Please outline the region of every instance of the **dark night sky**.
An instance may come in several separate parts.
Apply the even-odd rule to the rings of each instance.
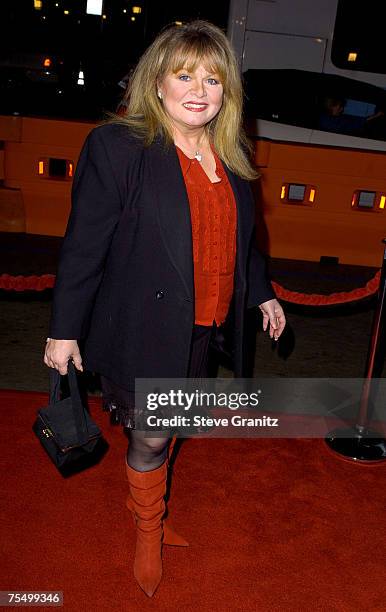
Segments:
[[[86,14],[87,0],[42,0],[42,10],[34,9],[34,0],[8,0],[2,7],[0,23],[0,112],[6,114],[16,111],[34,114],[67,113],[74,117],[95,113],[98,117],[101,110],[114,108],[123,95],[118,83],[136,63],[142,53],[162,27],[170,23],[198,18],[210,20],[226,30],[228,17],[229,1],[195,0],[191,2],[171,0],[105,0],[104,11],[106,19]],[[364,11],[363,4],[347,0],[340,0],[332,56],[334,63],[341,68],[354,68],[375,72],[385,72],[386,56],[384,50],[383,21],[378,17],[380,3],[368,0]],[[31,78],[46,55],[53,57],[52,73],[59,75],[56,85]],[[347,64],[347,50],[358,50],[358,60],[355,66]],[[85,73],[85,85],[81,88],[76,85],[80,69]],[[141,7],[141,14],[132,13],[133,6]],[[56,93],[60,88],[62,104]]]
[[[87,37],[87,33],[100,34],[114,46],[119,43],[123,48],[130,45],[133,36],[136,41],[141,39],[141,47],[147,46],[163,26],[176,20],[183,21],[196,18],[208,19],[226,29],[229,1],[211,2],[207,0],[195,0],[192,4],[174,0],[140,0],[136,1],[122,0],[105,0],[104,9],[107,19],[103,22],[99,17],[86,15],[86,0],[42,0],[42,10],[35,10],[33,0],[13,0],[5,5],[1,14],[1,34],[2,46],[23,46],[31,51],[38,51],[47,44],[64,48],[68,51],[77,42],[80,32]],[[135,24],[131,21],[133,5],[141,7],[141,14],[136,16]],[[91,49],[94,45],[93,35],[86,41]],[[64,9],[69,10],[70,14],[65,16]]]
[[[211,2],[207,0],[196,0],[192,3],[169,0],[104,0],[105,21],[100,16],[86,15],[87,0],[42,0],[42,10],[35,10],[33,0],[11,0],[2,9],[0,23],[0,66],[1,70],[0,89],[0,112],[9,113],[21,106],[21,100],[27,100],[20,112],[49,113],[52,107],[51,98],[55,100],[55,108],[61,103],[52,84],[33,81],[30,68],[35,69],[45,55],[53,58],[52,72],[60,73],[57,89],[61,90],[63,102],[60,112],[76,112],[89,114],[94,106],[97,116],[101,109],[114,107],[122,93],[116,85],[136,62],[161,28],[170,23],[198,18],[210,20],[226,30],[229,1]],[[76,79],[80,69],[85,72],[85,85],[83,93],[76,85]],[[138,6],[142,9],[140,14],[133,13],[132,6]]]

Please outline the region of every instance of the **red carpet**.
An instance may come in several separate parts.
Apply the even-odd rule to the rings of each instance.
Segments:
[[[385,485],[386,463],[368,467],[342,461],[329,454],[321,440],[190,439],[183,443],[175,463],[170,506],[174,524],[192,545],[187,549],[164,547],[164,579],[152,600],[147,599],[132,578],[134,535],[131,518],[125,507],[127,488],[124,471],[125,438],[120,427],[110,426],[107,414],[102,412],[96,400],[91,402],[91,413],[102,429],[110,447],[99,464],[67,479],[62,478],[50,461],[31,430],[37,408],[47,403],[44,394],[1,391],[0,395],[3,469],[2,478],[4,486],[2,590],[63,590],[65,611],[207,611],[310,612],[384,612],[386,608],[385,533],[386,503]]]

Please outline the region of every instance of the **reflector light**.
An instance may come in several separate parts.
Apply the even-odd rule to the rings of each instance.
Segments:
[[[314,203],[316,195],[316,187],[313,185],[293,183],[283,183],[281,187],[280,198],[283,202],[288,204],[295,205],[312,206]]]
[[[349,62],[355,62],[357,58],[357,53],[355,52],[349,52],[348,54],[348,58],[347,58]]]
[[[305,195],[306,187],[305,185],[291,184],[289,186],[288,195],[288,199],[291,200],[299,201],[303,201]]]
[[[358,201],[357,203],[358,207],[371,208],[373,208],[375,202],[376,194],[375,192],[365,191],[359,191]]]
[[[180,26],[181,26],[184,24],[180,21],[175,21],[175,25]]]
[[[52,63],[52,62],[50,58],[45,58],[43,63],[44,67],[51,67]]]
[[[354,209],[359,210],[370,212],[378,212],[385,209],[386,199],[386,195],[378,192],[366,190],[356,190],[353,195],[351,205]]]
[[[62,179],[67,177],[67,162],[65,159],[57,158],[49,158],[48,163],[48,173],[50,178],[58,178]]]
[[[61,181],[65,180],[72,179],[74,174],[74,163],[73,161],[60,158],[54,158],[49,157],[38,160],[38,174],[42,179],[61,180]]]

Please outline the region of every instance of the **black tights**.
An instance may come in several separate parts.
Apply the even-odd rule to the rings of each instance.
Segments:
[[[165,462],[167,455],[167,450],[171,436],[167,437],[167,432],[160,432],[160,437],[146,437],[146,432],[125,427],[124,429],[125,433],[129,439],[129,445],[127,453],[127,464],[135,470],[144,472],[154,470]],[[188,377],[195,379],[204,378],[208,376],[208,357],[209,343],[215,327],[195,325],[193,332],[193,340]]]
[[[135,470],[143,472],[153,470],[159,467],[165,462],[167,455],[167,449],[171,438],[166,436],[157,438],[155,437],[146,437],[147,432],[128,428],[124,428],[126,434],[129,439],[129,445],[127,451],[126,459],[129,466]]]

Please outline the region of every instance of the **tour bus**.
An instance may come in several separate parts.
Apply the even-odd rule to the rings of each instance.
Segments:
[[[382,24],[378,2],[369,0],[365,5],[344,0],[232,0],[225,4],[228,35],[237,53],[245,85],[247,130],[255,145],[255,161],[261,176],[255,185],[258,222],[258,237],[262,250],[272,257],[316,261],[325,261],[379,267],[383,248],[380,241],[386,235],[386,82]],[[143,2],[134,7],[129,21],[125,12],[115,16],[134,28],[130,40],[137,55],[129,58],[122,54],[122,42],[114,25],[109,35],[110,12],[83,27],[79,5],[73,21],[75,30],[66,31],[54,15],[58,3],[52,3],[51,12],[39,15],[39,23],[43,30],[33,40],[45,41],[49,31],[51,39],[40,55],[35,53],[31,67],[25,54],[21,67],[19,51],[0,66],[0,231],[63,236],[69,211],[71,186],[79,152],[85,137],[100,118],[102,108],[114,110],[123,92],[120,86],[148,40],[143,40],[143,24],[151,22],[151,13]],[[11,35],[18,46],[30,37],[32,14],[20,36]],[[88,60],[80,60],[87,40]],[[73,41],[72,54],[68,55],[68,37]],[[111,2],[111,10],[119,11],[119,3]],[[155,21],[152,36],[162,24]],[[79,24],[81,35],[74,35]]]
[[[257,204],[259,211],[259,237],[261,246],[272,257],[318,261],[328,261],[378,267],[382,260],[382,240],[386,235],[386,56],[383,49],[383,24],[379,3],[370,0],[364,4],[344,0],[231,0],[228,33],[238,56],[245,83],[248,130],[255,142],[256,161],[261,177],[257,185]]]
[[[2,12],[1,29],[1,44],[5,51],[0,54],[0,231],[57,236],[63,236],[70,208],[71,187],[79,152],[87,134],[103,116],[103,109],[114,110],[122,93],[117,84],[126,71],[129,63],[123,53],[119,53],[122,40],[127,40],[127,29],[121,32],[119,23],[111,27],[113,20],[109,11],[106,16],[85,15],[85,3],[66,3],[47,0],[40,2],[20,0],[5,6]],[[122,13],[122,24],[129,28],[130,41],[136,48],[140,48],[141,14],[133,23],[128,15]]]

